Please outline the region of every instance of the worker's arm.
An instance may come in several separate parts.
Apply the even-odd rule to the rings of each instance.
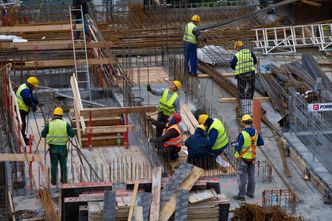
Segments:
[[[156,89],[152,89],[149,83],[147,86],[147,90],[153,94],[153,95],[160,96],[162,95],[165,89],[165,88]]]
[[[74,129],[73,128],[68,122],[67,125],[67,132],[68,136],[73,137],[76,135],[76,130]]]
[[[175,112],[178,112],[176,113],[180,114],[180,101],[179,97],[177,97],[174,102]]]
[[[264,145],[264,141],[261,135],[260,134],[259,132],[257,142],[257,146],[263,146]]]
[[[162,143],[167,141],[171,139],[172,138],[179,136],[179,132],[175,129],[171,129],[166,132],[168,133],[166,133],[160,137],[155,138],[151,138],[151,142],[158,143]]]
[[[212,148],[214,145],[217,139],[218,135],[218,131],[214,128],[213,127],[210,131],[208,137],[209,135],[209,148]]]
[[[236,149],[237,152],[240,153],[241,153],[241,150],[244,143],[244,139],[242,134],[243,133],[239,134],[238,139],[238,143]]]
[[[46,137],[49,131],[49,124],[46,124],[42,131],[41,130],[41,135],[44,139]]]
[[[36,105],[35,100],[32,95],[30,90],[28,89],[24,89],[23,91],[22,89],[21,95],[24,102],[27,106],[29,106],[34,112],[36,109]]]
[[[253,51],[251,51],[251,53],[253,60],[255,66],[257,63],[257,58]]]
[[[230,63],[231,63],[231,67],[234,71],[235,69],[237,64],[237,60],[238,61],[236,56],[235,55]]]

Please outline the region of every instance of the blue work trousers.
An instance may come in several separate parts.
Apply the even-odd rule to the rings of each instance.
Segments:
[[[197,48],[195,44],[193,44],[185,42],[184,45],[185,65],[186,63],[185,67],[188,66],[188,70],[190,75],[197,75]]]

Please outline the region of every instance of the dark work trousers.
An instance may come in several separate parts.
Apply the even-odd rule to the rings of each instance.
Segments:
[[[169,117],[165,115],[161,112],[158,112],[158,116],[157,121],[160,123],[165,123],[167,122]],[[158,137],[162,136],[162,135],[164,128],[165,127],[156,126],[156,137]]]
[[[58,163],[60,163],[61,178],[60,179],[61,183],[67,183],[67,157],[68,153],[67,146],[65,145],[61,146],[57,145],[56,146],[50,145],[50,150],[51,172],[51,181],[52,185],[56,185],[57,181],[57,175]]]
[[[87,18],[86,20],[85,16],[83,16],[83,20],[86,37],[86,40],[89,40],[90,36],[90,33]],[[74,34],[75,40],[81,39],[80,38],[80,31],[76,31]],[[80,16],[76,18],[78,20],[74,22],[76,23],[74,24],[82,24],[81,16]]]
[[[245,197],[246,193],[249,195],[254,196],[255,190],[255,164],[250,160],[240,159],[242,160],[237,161],[237,171],[238,179],[239,191],[238,196],[241,197]],[[247,189],[246,187],[247,185]]]
[[[253,99],[255,88],[255,71],[252,71],[244,73],[237,75],[236,76],[237,81],[238,93],[239,99]]]
[[[26,129],[27,122],[25,121],[27,121],[26,117],[27,119],[28,112],[22,111],[24,110],[19,110],[20,116],[22,120],[22,125],[21,132],[23,136],[24,140],[26,143],[26,144],[28,143],[28,139],[25,133]]]
[[[191,77],[192,76],[196,76],[197,74],[197,46],[194,44],[189,43],[185,42],[184,43],[184,49],[185,63],[185,67],[188,71]]]
[[[171,146],[165,147],[162,146],[160,150],[159,148],[159,154],[161,154],[164,160],[168,161],[171,160],[175,160],[179,158],[178,153],[180,152],[181,148],[175,146]]]

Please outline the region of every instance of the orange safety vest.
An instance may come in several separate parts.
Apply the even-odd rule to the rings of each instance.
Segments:
[[[168,132],[171,129],[176,129],[178,131],[179,135],[176,137],[170,139],[164,142],[163,145],[164,147],[173,146],[180,148],[181,148],[181,132],[178,124],[175,124],[171,126],[164,130],[164,134]]]

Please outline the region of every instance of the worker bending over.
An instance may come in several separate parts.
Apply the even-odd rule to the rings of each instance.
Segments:
[[[188,64],[188,71],[191,77],[192,76],[197,76],[197,45],[198,45],[200,41],[204,41],[204,38],[201,36],[199,28],[197,26],[200,22],[200,17],[197,15],[193,15],[191,19],[191,22],[187,23],[184,30],[183,40],[184,46],[185,66],[186,68]]]
[[[214,167],[216,161],[216,157],[215,156],[211,150],[210,145],[210,143],[205,133],[206,129],[204,125],[201,124],[197,126],[197,127],[194,134],[189,137],[188,138],[185,142],[185,145],[188,149],[188,155],[187,162],[204,169],[209,169]]]
[[[57,174],[58,162],[60,163],[61,175],[61,180],[60,178],[61,183],[67,183],[67,154],[68,156],[67,144],[69,140],[69,137],[75,137],[76,132],[69,123],[62,119],[63,114],[63,110],[60,106],[54,109],[54,118],[47,124],[45,126],[41,133],[41,137],[46,138],[46,141],[49,145],[50,156],[51,166],[51,184],[56,186],[57,180]]]
[[[147,86],[147,91],[151,92],[154,95],[161,96],[161,99],[159,100],[158,113],[158,119],[157,119],[160,124],[156,126],[156,136],[159,137],[161,136],[163,131],[164,127],[160,126],[161,125],[165,125],[169,117],[173,115],[174,113],[175,112],[179,114],[180,114],[180,102],[179,97],[177,93],[177,91],[181,89],[181,82],[177,80],[176,80],[169,82],[169,87],[165,89],[166,88],[158,89],[152,89],[149,83]]]
[[[175,113],[171,116],[170,116],[166,125],[162,136],[160,137],[152,138],[151,137],[150,142],[155,143],[162,143],[162,147],[160,150],[164,157],[166,157],[171,160],[175,160],[179,157],[178,153],[180,152],[181,148],[181,131],[179,125],[179,124],[181,120],[181,116],[177,113]],[[160,122],[156,121],[154,123],[158,124]]]
[[[209,146],[212,153],[216,155],[216,156],[223,152],[228,146],[228,138],[227,133],[223,125],[222,121],[216,118],[210,118],[207,114],[203,114],[199,116],[198,122],[199,124],[203,124],[207,129],[207,137],[209,141]]]
[[[242,117],[241,123],[244,128],[244,130],[239,134],[237,142],[238,142],[234,155],[237,160],[237,168],[239,187],[239,194],[232,197],[236,200],[240,200],[245,201],[245,195],[251,198],[254,198],[255,188],[255,169],[256,147],[259,146],[264,145],[264,141],[261,136],[256,129],[252,127],[253,121],[250,115],[247,114]],[[246,185],[248,182],[247,188],[246,190]]]
[[[255,72],[256,68],[255,66],[257,63],[257,59],[254,53],[250,49],[246,47],[242,41],[235,41],[234,48],[238,51],[233,58],[231,62],[231,67],[235,72],[235,77],[237,80],[238,96],[240,100],[240,107],[242,115],[247,114],[251,114],[252,99],[253,99],[255,88]]]
[[[29,140],[25,134],[27,122],[27,116],[31,109],[34,113],[37,109],[38,102],[37,100],[33,95],[33,90],[34,90],[38,87],[39,81],[37,78],[32,76],[27,79],[27,82],[21,85],[20,86],[16,92],[16,96],[18,105],[18,107],[22,121],[22,125],[21,132],[23,136],[26,145],[30,144],[29,143]]]

